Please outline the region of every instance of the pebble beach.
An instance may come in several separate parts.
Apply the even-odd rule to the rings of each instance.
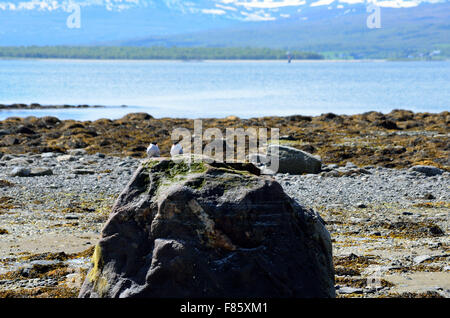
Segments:
[[[321,215],[332,238],[337,297],[450,297],[450,243],[448,232],[450,205],[450,174],[448,168],[448,113],[423,117],[441,118],[441,122],[423,123],[422,128],[413,125],[414,117],[404,120],[388,118],[372,120],[378,122],[358,135],[389,136],[396,142],[371,151],[367,146],[364,154],[353,127],[344,124],[352,117],[327,117],[306,119],[272,118],[253,120],[254,123],[271,122],[291,123],[282,126],[281,133],[288,144],[321,155],[323,164],[321,173],[300,175],[278,174],[267,178],[275,178],[282,186],[285,192],[303,206],[314,209]],[[11,132],[11,120],[2,123],[2,153],[0,159],[0,297],[76,297],[89,265],[93,249],[115,200],[145,157],[145,138],[121,148],[101,141],[102,137],[106,140],[121,129],[129,129],[129,135],[137,134],[141,126],[156,124],[153,133],[163,139],[163,131],[174,125],[183,124],[183,120],[162,121],[139,115],[118,121],[103,122],[112,128],[107,134],[91,128],[101,123],[66,121],[54,124],[60,128],[59,132],[49,126],[39,128],[38,119],[22,119],[21,132]],[[336,142],[326,142],[327,137],[340,130],[340,140],[347,139],[341,149]],[[324,133],[319,137],[303,138],[309,130],[320,130]],[[214,122],[219,126],[239,119],[230,118]],[[408,162],[400,159],[406,154],[411,153]],[[10,146],[4,143],[13,138],[17,139]],[[416,168],[420,164],[427,164],[428,169]],[[68,144],[77,141],[87,144]],[[117,144],[124,143],[125,135]],[[368,143],[370,138],[362,137]],[[162,148],[167,148],[163,141]]]

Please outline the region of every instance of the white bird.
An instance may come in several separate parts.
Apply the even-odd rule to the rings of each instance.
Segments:
[[[183,154],[183,150],[182,146],[178,143],[174,143],[176,144],[173,144],[171,148],[170,153],[172,157],[178,155]]]
[[[160,151],[158,145],[155,143],[151,143],[147,149],[147,153],[148,157],[160,157]]]

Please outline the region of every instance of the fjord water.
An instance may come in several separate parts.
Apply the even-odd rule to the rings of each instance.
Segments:
[[[377,61],[351,62],[305,62],[295,61],[289,65],[286,61],[238,61],[234,62],[218,61],[196,62],[168,61],[100,61],[78,60],[0,60],[0,104],[23,103],[39,103],[43,105],[102,105],[115,107],[88,109],[63,109],[0,111],[0,119],[15,116],[56,116],[62,119],[95,120],[101,118],[117,119],[130,112],[146,112],[156,117],[183,117],[188,118],[223,117],[234,115],[244,118],[264,116],[281,116],[297,114],[314,115],[330,112],[338,114],[352,114],[372,111],[389,112],[393,109],[407,109],[419,112],[440,112],[450,109],[450,61],[428,62],[381,62]],[[124,109],[121,105],[130,106]]]

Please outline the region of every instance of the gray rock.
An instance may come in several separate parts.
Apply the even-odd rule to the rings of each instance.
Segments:
[[[416,264],[419,264],[423,262],[432,258],[430,255],[421,255],[413,258],[413,262]]]
[[[74,156],[83,156],[87,154],[87,151],[84,149],[69,149],[67,152],[67,154]]]
[[[347,162],[345,166],[345,168],[350,169],[356,169],[357,167],[354,163],[350,162]]]
[[[431,166],[417,165],[410,168],[411,171],[419,172],[425,174],[426,176],[430,176],[441,175],[443,172],[444,171],[436,167]]]
[[[95,171],[91,170],[83,169],[73,169],[72,172],[76,175],[91,175],[95,174]]]
[[[11,171],[9,175],[13,177],[26,177],[30,176],[31,170],[23,167],[16,167]]]
[[[65,218],[67,220],[78,220],[79,218],[79,216],[70,214],[71,215],[66,215]]]
[[[2,146],[7,146],[5,147],[12,146],[20,143],[19,139],[12,135],[8,135],[4,137],[3,136],[2,143],[1,141]]]
[[[339,177],[340,175],[339,171],[335,170],[330,170],[332,171],[325,172],[321,172],[321,175],[324,177]]]
[[[41,158],[52,158],[56,157],[57,154],[52,152],[45,152],[47,153],[42,153],[41,156]]]
[[[442,245],[442,243],[440,242],[429,242],[428,245],[430,249],[436,249],[441,247]]]
[[[55,159],[59,162],[70,161],[74,161],[77,159],[74,156],[70,155],[60,155],[62,156],[59,156]]]
[[[320,159],[308,153],[289,146],[273,145],[269,145],[267,154],[270,160],[279,160],[279,166],[278,173],[283,173],[298,174],[309,173],[316,174],[320,172],[322,163]],[[277,158],[276,151],[277,147],[279,152]]]
[[[221,297],[335,297],[331,239],[322,219],[313,211],[302,207],[284,193],[280,185],[271,178],[257,175],[259,170],[250,164],[201,163],[189,166],[186,162],[175,163],[169,159],[158,162],[150,161],[139,168],[116,202],[93,255],[93,263],[80,292],[79,297],[148,297],[152,298]]]
[[[47,168],[32,168],[30,172],[30,176],[46,176],[53,175],[53,171],[51,169]]]
[[[16,157],[7,154],[5,155],[3,155],[1,159],[4,161],[9,161],[15,158]]]
[[[0,136],[8,135],[11,134],[11,131],[6,129],[1,129],[0,132]]]
[[[44,176],[53,175],[53,171],[51,169],[45,168],[30,168],[32,169],[21,167],[16,167],[11,171],[9,175],[15,177],[29,177]]]
[[[32,159],[22,158],[13,158],[15,159],[11,159],[8,163],[10,165],[23,166],[27,166],[31,163],[33,163],[33,161]]]
[[[363,293],[363,289],[359,288],[350,287],[346,286],[343,286],[336,290],[340,294],[361,294]]]

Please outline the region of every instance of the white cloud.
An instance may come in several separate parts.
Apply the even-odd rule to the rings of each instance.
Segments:
[[[227,1],[228,3],[232,3],[236,5],[237,6],[242,6],[248,8],[259,8],[263,9],[278,8],[292,6],[298,6],[306,4],[306,0],[286,0],[278,1],[270,0],[266,0],[262,2],[256,1],[249,2],[235,1]]]
[[[219,4],[215,4],[215,7],[225,10],[233,11],[237,11],[237,9],[235,7],[227,6]]]
[[[205,14],[222,15],[226,14],[226,11],[218,9],[204,9],[200,11]]]
[[[326,5],[327,6],[334,2],[336,0],[320,0],[318,1],[310,4],[311,7],[322,6]]]
[[[374,0],[374,4],[375,2],[378,6],[383,7],[401,8],[414,7],[420,4],[421,2],[421,0],[404,1],[402,0],[390,1],[376,1]]]
[[[367,1],[363,0],[339,0],[340,3],[352,4],[363,3]]]
[[[271,21],[276,20],[276,18],[271,16],[270,14],[266,13],[262,10],[259,10],[261,11],[249,13],[244,11],[239,12],[246,17],[242,20],[249,21]]]

